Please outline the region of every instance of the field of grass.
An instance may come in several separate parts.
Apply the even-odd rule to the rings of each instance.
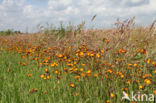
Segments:
[[[35,34],[27,34],[1,35],[0,38],[0,97],[0,103],[96,103],[146,103],[152,103],[156,102],[155,98],[156,92],[156,30],[153,23],[150,27],[137,27],[133,25],[133,19],[130,20],[116,23],[116,28],[108,29],[84,29],[82,24],[76,27],[61,27],[57,29],[48,29],[44,32],[40,32]],[[123,90],[130,97],[131,101],[125,100],[121,101],[123,94]],[[131,95],[132,92],[139,93],[133,101]],[[148,97],[142,97],[141,94],[153,94],[154,97],[148,95]]]

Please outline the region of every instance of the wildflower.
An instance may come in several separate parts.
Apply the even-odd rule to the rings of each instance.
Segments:
[[[61,54],[59,54],[58,57],[61,58],[64,56]]]
[[[59,73],[58,70],[54,70],[56,71],[53,73],[58,74]]]
[[[80,78],[80,76],[76,76],[73,78],[78,79]]]
[[[104,50],[100,50],[101,53],[104,53]]]
[[[152,62],[152,65],[156,67],[156,63],[154,62]]]
[[[139,85],[139,89],[142,89],[144,87],[141,85]]]
[[[81,76],[84,77],[85,77],[85,73],[81,73]]]
[[[26,75],[29,77],[32,75],[30,74]]]
[[[148,65],[151,61],[151,59],[148,59],[147,62]]]
[[[100,54],[98,52],[96,55],[97,58],[100,58]]]
[[[126,53],[126,50],[119,49],[118,53],[120,54],[121,53]]]
[[[37,92],[39,90],[36,88],[32,89],[30,92],[31,94]]]
[[[49,76],[48,74],[47,79],[50,79],[50,75]]]
[[[92,53],[89,55],[92,57],[95,55]]]
[[[44,78],[44,75],[43,74],[39,77]]]
[[[97,77],[97,74],[94,74],[94,77]]]
[[[119,76],[122,78],[124,78],[124,75]]]
[[[153,91],[154,95],[156,95],[156,90]]]
[[[54,62],[54,63],[51,64],[51,68],[52,67],[58,66],[58,64]]]
[[[70,83],[70,87],[74,88],[76,86],[72,83]]]
[[[151,81],[149,79],[145,79],[144,81],[147,85],[151,84]]]
[[[129,63],[128,66],[132,66],[133,65]]]
[[[109,44],[107,43],[109,43],[109,39],[105,39],[105,43]]]
[[[84,56],[84,53],[82,52],[81,51],[79,55],[81,56]]]
[[[87,65],[83,63],[82,66],[83,66]]]
[[[74,64],[70,63],[66,65],[72,67],[73,65]]]
[[[109,99],[108,101],[107,99],[106,103],[110,103]]]
[[[45,69],[45,72],[48,72],[48,69]]]
[[[74,96],[78,96],[78,93],[76,92],[75,91]]]
[[[114,96],[114,94],[112,93],[110,93],[110,97],[113,98]]]
[[[89,77],[91,74],[91,70],[89,70],[86,72],[88,75]]]
[[[137,64],[136,63],[132,66],[137,67]]]
[[[129,80],[125,83],[130,84],[130,80]]]
[[[111,74],[113,71],[109,69],[106,71]]]
[[[80,68],[79,71],[82,72],[83,70],[83,68]]]

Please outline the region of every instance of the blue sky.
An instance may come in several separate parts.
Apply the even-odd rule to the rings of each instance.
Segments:
[[[153,22],[152,21],[156,20],[156,0],[0,0],[0,30],[4,30],[11,29],[17,30],[26,31],[26,27],[30,33],[37,30],[36,25],[40,24],[46,27],[46,23],[52,24],[58,26],[61,21],[65,24],[67,24],[70,22],[75,25],[80,23],[83,21],[87,22],[86,23],[86,27],[91,27],[93,26],[97,28],[103,28],[112,27],[117,18],[125,19],[130,18],[134,16],[136,16],[135,23],[141,25],[145,25],[143,26],[149,25]],[[97,16],[93,22],[90,22],[90,20],[95,13]]]

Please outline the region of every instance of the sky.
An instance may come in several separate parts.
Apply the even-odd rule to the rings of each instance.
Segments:
[[[0,0],[0,31],[10,29],[24,31],[33,32],[37,30],[37,25],[39,24],[45,27],[52,24],[57,27],[61,22],[65,25],[69,24],[70,23],[74,25],[76,25],[82,23],[82,21],[86,21],[86,27],[104,28],[113,27],[113,25],[117,18],[120,18],[121,20],[133,18],[131,17],[136,16],[135,23],[139,25],[147,26],[151,24],[155,19],[156,21],[156,0]],[[91,19],[95,14],[97,15],[94,21],[92,22],[90,21]]]

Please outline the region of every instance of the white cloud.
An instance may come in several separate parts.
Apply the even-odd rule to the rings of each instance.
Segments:
[[[39,5],[35,5],[30,3],[27,3],[27,0],[3,0],[1,4],[0,5],[0,15],[1,13],[0,20],[0,26],[1,26],[0,30],[9,28],[25,30],[26,26],[29,26],[29,28],[32,28],[39,23],[42,22],[42,23],[47,22],[55,24],[57,24],[61,21],[63,21],[67,23],[70,21],[77,24],[77,23],[81,23],[82,19],[88,22],[87,26],[88,25],[91,25],[90,20],[94,14],[97,14],[97,18],[94,21],[95,26],[99,27],[100,24],[100,26],[108,24],[108,25],[113,23],[117,17],[126,18],[124,19],[134,16],[138,17],[135,19],[140,23],[145,24],[143,23],[150,24],[154,18],[155,20],[156,18],[156,0],[104,0],[50,0],[46,1],[48,2],[46,6],[40,7]],[[33,1],[37,1],[39,0],[35,0]]]

